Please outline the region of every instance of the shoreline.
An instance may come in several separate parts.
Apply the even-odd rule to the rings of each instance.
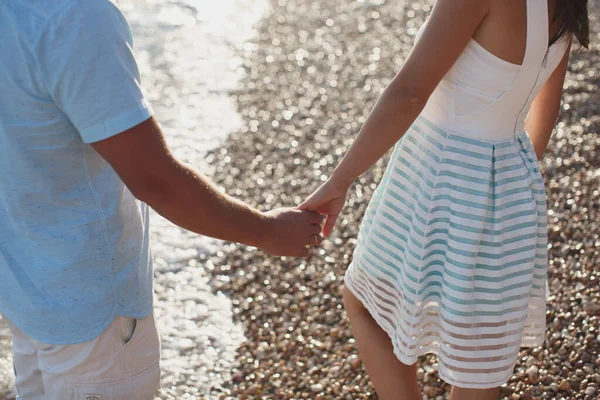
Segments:
[[[121,3],[132,26],[136,48],[136,53],[148,99],[153,106],[170,148],[178,159],[210,177],[215,173],[207,161],[209,154],[220,147],[229,133],[240,129],[241,120],[229,93],[238,85],[239,72],[235,70],[237,59],[233,46],[243,46],[253,33],[252,25],[266,10],[266,4],[252,0],[223,0],[216,5],[209,0],[163,2],[159,0],[129,0]],[[187,396],[205,398],[232,379],[231,371],[235,350],[245,339],[241,325],[233,321],[231,302],[226,296],[212,293],[207,275],[210,268],[209,257],[225,250],[223,242],[195,234],[178,227],[152,211],[150,217],[154,265],[155,313],[158,321],[162,345],[161,368],[161,389],[155,398],[165,400],[180,399]]]

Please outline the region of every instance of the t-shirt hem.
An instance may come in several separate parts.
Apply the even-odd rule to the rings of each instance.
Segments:
[[[18,327],[23,333],[32,339],[42,343],[56,345],[65,345],[83,343],[97,338],[107,329],[117,316],[121,316],[138,319],[142,319],[147,317],[152,313],[153,307],[150,303],[149,307],[144,307],[139,313],[122,313],[122,314],[111,312],[107,319],[103,320],[101,323],[94,327],[86,326],[84,331],[71,331],[72,334],[52,336],[38,335],[38,333],[30,331],[27,327],[23,327],[10,313],[3,310],[2,313],[9,319],[11,323]]]

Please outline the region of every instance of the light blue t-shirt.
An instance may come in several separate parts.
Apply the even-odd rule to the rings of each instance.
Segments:
[[[148,207],[136,200],[111,167],[89,144],[118,134],[148,119],[153,114],[142,93],[139,73],[132,52],[132,35],[127,22],[119,10],[109,0],[1,0],[0,8],[0,311],[25,333],[39,341],[55,344],[77,343],[95,338],[119,315],[140,318],[147,316],[152,310],[152,265],[149,246]]]

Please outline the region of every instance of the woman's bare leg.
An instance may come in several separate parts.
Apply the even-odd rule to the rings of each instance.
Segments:
[[[400,362],[394,354],[391,340],[385,331],[379,326],[359,300],[344,286],[342,291],[345,308],[351,323],[353,333],[361,359],[377,393],[381,400],[421,400],[422,396],[416,377],[416,364],[409,366]]]
[[[500,397],[501,391],[500,387],[489,389],[467,389],[465,388],[453,387],[451,393],[450,400],[498,400]]]

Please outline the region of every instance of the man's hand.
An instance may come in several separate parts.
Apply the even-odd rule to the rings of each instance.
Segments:
[[[268,253],[275,256],[282,256],[286,255],[298,257],[305,257],[309,255],[309,248],[322,242],[321,229],[321,225],[323,218],[319,213],[289,208],[280,208],[269,211],[264,214],[267,220],[266,231],[257,233],[260,238],[257,246]]]

